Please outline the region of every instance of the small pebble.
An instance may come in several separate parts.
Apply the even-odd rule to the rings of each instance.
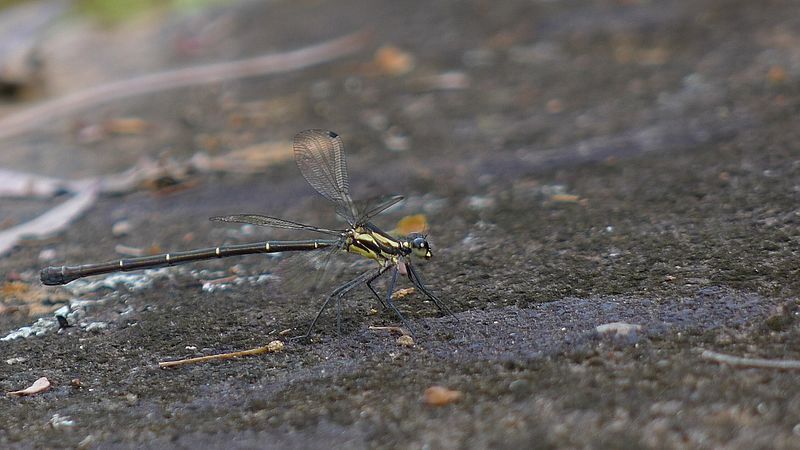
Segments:
[[[94,443],[96,439],[95,439],[94,435],[90,434],[78,443],[77,449],[81,450],[91,448]]]
[[[49,422],[51,426],[55,429],[72,427],[76,425],[75,421],[66,416],[62,416],[57,413],[52,416]]]
[[[555,114],[562,112],[564,108],[563,102],[559,99],[552,99],[546,102],[546,109],[548,113]]]
[[[388,129],[384,135],[384,144],[389,150],[396,151],[407,151],[410,147],[410,140],[409,136],[397,127],[393,126]]]
[[[494,207],[495,201],[493,198],[484,196],[473,196],[468,199],[468,205],[471,209],[476,210],[481,210]]]
[[[129,221],[125,220],[121,220],[113,224],[111,230],[113,236],[117,237],[121,237],[129,234],[132,229],[132,226]]]
[[[276,352],[280,351],[284,349],[284,345],[282,341],[278,340],[274,340],[267,344],[267,346],[269,351],[272,352]]]
[[[496,58],[495,52],[490,49],[477,48],[468,50],[462,55],[462,61],[465,66],[470,67],[482,67],[491,66],[494,62]]]
[[[525,380],[519,379],[512,381],[509,385],[509,390],[516,396],[520,397],[527,396],[530,391],[530,383]]]
[[[373,130],[377,131],[381,131],[385,130],[388,126],[388,117],[384,114],[378,111],[373,110],[369,110],[362,113],[360,119],[364,123]]]
[[[345,79],[344,83],[344,87],[347,93],[352,94],[357,94],[361,92],[363,88],[363,84],[360,78],[356,76],[350,76]]]
[[[631,324],[620,322],[615,322],[597,326],[595,330],[599,333],[609,333],[616,334],[622,336],[626,336],[632,333],[639,331],[642,327],[641,325]]]
[[[323,80],[315,82],[311,86],[311,97],[317,100],[325,99],[330,97],[333,92],[333,86],[331,82],[327,80]]]
[[[415,346],[414,345],[414,341],[412,337],[408,335],[401,335],[401,336],[397,338],[397,343],[402,346],[409,347]]]
[[[650,407],[650,412],[654,414],[662,415],[671,416],[676,414],[682,409],[683,405],[680,401],[674,400],[670,400],[668,401],[662,401],[654,403]]]
[[[534,45],[522,46],[516,46],[509,49],[509,57],[511,61],[521,64],[541,64],[548,63],[559,60],[563,55],[561,48],[556,44],[549,42],[541,42]]]
[[[39,261],[50,261],[56,258],[57,254],[55,250],[51,248],[47,248],[42,250],[41,250],[38,256]]]
[[[98,332],[107,328],[108,324],[105,322],[92,322],[85,327],[85,330],[91,332]]]
[[[424,77],[417,80],[420,87],[424,89],[435,90],[457,90],[466,89],[471,85],[471,80],[469,76],[462,72],[453,71],[451,72],[447,72],[436,75]]]

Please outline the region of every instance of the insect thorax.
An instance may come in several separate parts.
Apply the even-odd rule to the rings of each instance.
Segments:
[[[358,254],[367,258],[375,260],[382,263],[388,260],[396,262],[399,257],[408,253],[408,249],[404,246],[402,242],[377,230],[361,226],[350,231],[345,242],[346,243],[345,250],[349,252]]]

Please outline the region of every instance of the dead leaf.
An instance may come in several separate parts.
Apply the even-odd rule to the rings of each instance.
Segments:
[[[424,233],[428,227],[426,216],[422,214],[418,214],[414,215],[410,215],[403,218],[399,221],[394,231],[397,235],[405,236],[412,233]]]
[[[0,295],[5,298],[10,297],[22,298],[24,296],[30,291],[30,285],[22,282],[16,281],[4,283],[0,288]]]
[[[415,291],[416,290],[412,287],[408,288],[399,289],[393,293],[392,297],[394,300],[401,299],[409,295]]]
[[[29,387],[25,389],[17,391],[9,392],[8,391],[7,396],[18,397],[33,395],[46,391],[50,388],[50,382],[46,377],[42,377],[37,380]]]
[[[462,392],[456,390],[452,390],[442,386],[431,386],[424,391],[423,400],[426,404],[433,406],[443,406],[460,400],[463,396]]]
[[[556,194],[551,196],[551,201],[565,203],[578,203],[580,199],[577,195],[567,194]]]
[[[0,284],[0,314],[20,311],[30,316],[37,316],[49,313],[61,307],[60,303],[68,301],[68,295],[64,292],[50,290],[38,285],[32,285],[18,281],[12,281]]]

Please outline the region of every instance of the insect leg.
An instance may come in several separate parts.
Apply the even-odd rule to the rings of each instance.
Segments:
[[[415,287],[425,294],[429,298],[433,301],[437,308],[455,318],[455,316],[452,312],[439,298],[426,288],[421,278],[416,270],[410,262],[406,261],[406,266],[408,270],[407,274],[409,279]]]
[[[397,308],[392,300],[393,291],[397,280],[399,269],[396,265],[394,268],[389,286],[386,297],[386,303],[400,319],[406,330],[413,335],[412,329],[406,321],[403,316]]]
[[[317,322],[328,305],[330,301],[335,299],[337,302],[347,293],[376,275],[370,270],[363,273],[355,278],[340,286],[327,296],[322,306],[311,323],[306,334],[297,339],[307,339],[311,334]]]
[[[383,299],[377,292],[371,284],[381,276],[384,273],[386,269],[382,268],[375,276],[367,281],[366,284],[370,290],[374,295],[384,309],[387,307]]]

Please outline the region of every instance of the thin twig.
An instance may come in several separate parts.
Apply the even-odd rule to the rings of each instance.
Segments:
[[[35,198],[50,198],[68,189],[68,183],[64,180],[40,175],[21,172],[13,170],[0,168],[0,197]]]
[[[170,368],[185,365],[210,361],[215,360],[219,360],[230,359],[245,356],[250,356],[280,351],[284,348],[284,344],[280,341],[276,340],[270,342],[268,345],[247,350],[220,354],[172,361],[159,362],[159,368]]]
[[[77,217],[94,204],[99,190],[95,184],[78,192],[76,196],[36,218],[8,229],[0,231],[0,256],[11,250],[23,238],[40,238],[52,235],[60,231]]]
[[[151,160],[143,159],[135,166],[121,173],[97,177],[72,180],[65,180],[8,170],[0,168],[0,197],[25,197],[48,198],[64,192],[77,192],[76,196],[37,218],[7,230],[0,231],[0,257],[12,248],[23,238],[33,238],[51,236],[76,219],[93,204],[98,194],[120,195],[134,190],[138,187],[163,177],[184,181],[193,173],[228,172],[240,173],[245,165],[250,170],[262,170],[269,165],[291,156],[291,148],[289,144],[278,143],[257,146],[212,158],[196,156],[187,161],[159,164]]]
[[[775,360],[755,358],[749,358],[733,356],[715,352],[708,350],[704,350],[701,355],[702,358],[709,359],[721,363],[728,364],[734,366],[757,368],[768,368],[786,370],[793,370],[800,369],[800,360]]]
[[[172,89],[220,82],[228,80],[286,72],[305,68],[327,62],[354,53],[364,47],[368,39],[368,33],[363,31],[288,52],[269,54],[252,58],[165,71],[108,83],[44,102],[0,119],[0,139],[9,138],[41,127],[70,112],[124,98]]]

